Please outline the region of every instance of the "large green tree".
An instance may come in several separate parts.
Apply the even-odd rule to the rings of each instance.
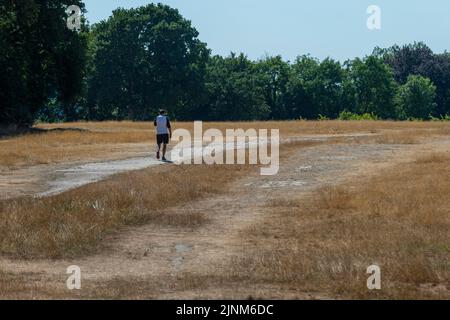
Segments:
[[[373,113],[382,118],[395,118],[395,104],[394,100],[397,88],[397,84],[394,79],[390,67],[384,63],[381,58],[371,55],[362,60],[358,58],[348,63],[349,79],[350,83],[346,83],[347,86],[353,86],[350,90],[354,93],[355,104],[354,111],[361,114],[366,113]]]
[[[436,105],[435,101],[436,93],[436,86],[432,83],[430,79],[421,76],[411,75],[408,78],[406,83],[400,87],[396,98],[398,110],[399,119],[406,119],[410,117],[424,119],[429,119],[430,115],[433,114]]]
[[[66,113],[70,113],[82,91],[82,81],[84,73],[86,42],[85,32],[70,31],[67,25],[67,15],[66,10],[69,5],[77,5],[83,9],[83,3],[78,0],[2,0],[0,4],[0,124],[28,125],[32,123],[38,110],[44,106],[51,98],[63,105]]]
[[[291,66],[290,74],[286,92],[283,99],[283,102],[289,118],[300,118],[313,119],[317,118],[319,112],[311,94],[310,85],[315,79],[319,65],[319,61],[309,56],[298,56],[296,60]]]
[[[199,119],[222,120],[256,120],[267,119],[270,115],[270,107],[267,105],[264,94],[264,82],[255,64],[242,54],[238,55],[232,53],[229,57],[225,58],[219,56],[215,56],[211,59],[207,69],[206,87],[208,94],[208,99],[204,109],[203,116]]]
[[[340,63],[329,58],[327,58],[319,64],[314,78],[311,82],[307,84],[307,88],[315,105],[315,109],[322,115],[330,118],[334,118],[338,116],[342,107],[343,88],[342,84],[344,79],[344,72]]]
[[[256,62],[256,67],[262,82],[263,86],[265,100],[270,110],[270,118],[275,119],[285,119],[290,118],[283,102],[283,98],[286,93],[289,79],[290,65],[283,60],[281,56],[276,56],[274,57],[267,57]]]
[[[195,111],[204,93],[204,75],[209,52],[205,44],[198,39],[198,33],[191,25],[190,21],[183,18],[177,10],[162,4],[151,4],[135,9],[117,9],[109,19],[93,26],[93,42],[94,54],[92,74],[89,80],[89,94],[88,99],[89,115],[90,119],[104,119],[108,118],[142,120],[150,119],[158,108],[166,108],[174,115],[187,116]]]
[[[428,78],[433,82],[436,87],[436,101],[437,105],[434,111],[436,115],[450,114],[450,53],[434,54],[432,50],[422,42],[417,42],[401,46],[395,46],[385,49],[376,48],[374,53],[383,58],[386,63],[392,68],[395,79],[401,84],[405,84],[410,75],[420,75]]]
[[[342,107],[344,72],[340,63],[329,58],[322,61],[321,62],[309,56],[299,56],[292,66],[285,96],[284,97],[284,105],[288,115],[292,118],[300,118],[314,119],[321,115],[332,118],[337,116]]]

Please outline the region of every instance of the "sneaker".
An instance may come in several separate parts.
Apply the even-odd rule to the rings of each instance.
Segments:
[[[156,157],[159,161],[160,158],[160,153],[158,150]]]
[[[167,161],[165,157],[163,155],[162,160],[163,161]]]

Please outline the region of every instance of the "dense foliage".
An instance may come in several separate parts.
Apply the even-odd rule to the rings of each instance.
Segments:
[[[198,33],[188,20],[184,19],[177,10],[162,4],[152,4],[134,9],[116,9],[110,18],[90,27],[83,23],[81,31],[70,31],[66,25],[66,6],[76,4],[84,8],[82,1],[69,0],[3,0],[0,4],[0,124],[30,125],[36,120],[51,121],[92,120],[149,120],[159,108],[168,109],[172,117],[179,120],[229,120],[306,119],[447,119],[450,112],[450,53],[435,54],[423,43],[374,50],[373,55],[340,63],[330,58],[320,61],[307,55],[299,56],[294,62],[288,62],[277,56],[251,61],[243,54],[231,53],[228,57],[212,56],[206,44],[201,41]]]
[[[0,124],[11,124],[26,125],[33,122],[40,108],[45,107],[50,100],[56,101],[63,110],[63,114],[68,117],[72,115],[72,110],[83,94],[83,80],[85,76],[87,37],[84,31],[78,32],[69,30],[66,25],[67,17],[66,10],[68,5],[76,4],[83,9],[83,4],[77,0],[23,0],[19,1],[7,0],[2,0],[0,4]]]
[[[151,5],[129,10],[117,9],[108,20],[95,25],[92,29],[93,37],[93,58],[90,77],[88,84],[89,96],[87,103],[88,111],[87,116],[91,119],[101,120],[106,119],[122,119],[145,120],[150,119],[155,111],[161,108],[167,108],[186,117],[200,103],[204,88],[205,68],[210,53],[205,44],[198,40],[198,32],[191,26],[190,22],[182,18],[178,11],[164,5]]]

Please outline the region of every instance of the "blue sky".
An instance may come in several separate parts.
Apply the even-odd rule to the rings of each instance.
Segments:
[[[450,0],[285,0],[162,0],[157,2],[167,4],[178,9],[184,17],[192,21],[193,26],[199,31],[201,40],[207,43],[214,54],[227,55],[231,52],[244,52],[254,60],[269,55],[282,55],[284,59],[293,60],[298,55],[308,53],[321,59],[329,56],[342,61],[359,56],[370,54],[375,46],[387,47],[396,43],[403,44],[422,40],[436,52],[450,51]],[[87,17],[92,24],[108,17],[116,7],[130,8],[144,5],[156,1],[136,0],[85,0],[87,11]],[[368,15],[365,11],[369,5],[378,5],[381,9],[382,26],[380,30],[370,31],[366,25]]]

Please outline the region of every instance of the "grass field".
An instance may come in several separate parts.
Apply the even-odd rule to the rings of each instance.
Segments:
[[[145,122],[83,122],[78,123],[48,124],[37,124],[36,128],[41,129],[40,133],[28,134],[0,139],[0,167],[17,168],[42,164],[50,164],[90,160],[106,160],[134,155],[145,150],[153,152],[155,142],[153,123]],[[224,130],[228,128],[280,129],[282,138],[296,137],[301,135],[324,134],[368,133],[386,132],[390,135],[400,132],[403,136],[430,134],[449,134],[450,129],[448,123],[442,122],[398,122],[364,121],[288,121],[280,122],[205,123],[204,129],[213,128]],[[193,131],[193,123],[173,123],[174,128],[182,128]]]
[[[233,274],[246,278],[251,282],[269,282],[337,295],[355,299],[380,298],[412,299],[417,298],[440,298],[450,299],[450,198],[444,195],[450,194],[450,153],[432,153],[377,175],[367,181],[354,181],[340,186],[325,186],[315,191],[310,199],[298,198],[280,199],[272,202],[268,214],[264,220],[242,232],[241,237],[262,244],[255,250],[251,250],[232,266]],[[365,269],[372,264],[382,265],[385,270],[383,281],[384,289],[379,292],[368,292],[365,282],[360,280],[366,278]]]
[[[260,177],[258,168],[249,165],[221,166],[161,166],[112,176],[105,180],[56,195],[42,198],[22,197],[0,201],[0,298],[235,298],[338,298],[450,299],[450,171],[450,124],[445,122],[307,121],[281,122],[205,123],[203,128],[272,128],[281,130],[282,140],[280,174],[272,177]],[[154,137],[152,123],[95,123],[39,124],[40,133],[3,138],[0,142],[0,169],[11,175],[19,168],[126,158],[153,152]],[[78,261],[88,270],[88,277],[81,291],[71,292],[65,288],[65,267]],[[383,271],[383,288],[379,291],[369,291],[366,286],[366,266],[379,263]],[[193,123],[173,123],[174,127],[192,130]],[[181,243],[190,245],[187,253],[177,251]],[[326,140],[309,140],[304,137],[322,137]]]

